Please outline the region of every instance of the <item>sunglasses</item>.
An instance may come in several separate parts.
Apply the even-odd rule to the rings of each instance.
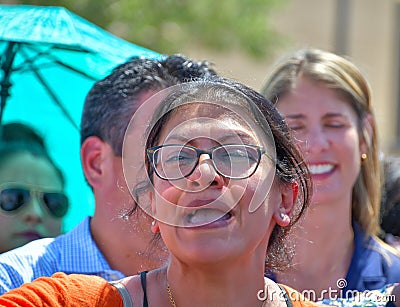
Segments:
[[[68,210],[69,202],[67,197],[65,194],[57,192],[43,192],[31,190],[27,188],[15,187],[10,188],[4,188],[0,190],[0,207],[1,211],[8,213],[13,213],[20,209],[31,201],[32,194],[36,194],[36,196],[40,201],[48,210],[50,214],[54,217],[59,218],[64,217]]]

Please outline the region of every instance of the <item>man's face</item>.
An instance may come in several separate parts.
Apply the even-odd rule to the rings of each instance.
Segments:
[[[95,190],[96,203],[101,201],[102,205],[103,219],[110,221],[110,227],[114,228],[113,234],[118,234],[119,240],[123,239],[127,246],[131,245],[131,250],[136,252],[139,256],[146,260],[141,264],[146,270],[163,265],[168,256],[168,254],[162,241],[151,243],[154,235],[151,231],[151,226],[152,218],[145,214],[137,204],[131,192],[133,188],[137,183],[144,171],[140,154],[140,149],[143,146],[138,146],[143,138],[146,119],[142,116],[134,123],[130,132],[130,137],[134,140],[129,170],[128,183],[126,173],[124,175],[123,163],[124,157],[116,156],[110,144],[104,143],[103,153],[101,157],[103,169],[103,183],[101,187]],[[154,91],[144,93],[135,101],[139,106],[155,93]],[[149,114],[149,119],[152,115],[153,114]],[[135,257],[134,254],[129,257]]]

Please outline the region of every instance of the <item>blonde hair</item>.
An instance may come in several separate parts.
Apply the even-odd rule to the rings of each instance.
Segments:
[[[352,191],[352,219],[359,224],[367,234],[376,235],[379,230],[380,192],[381,183],[380,178],[379,158],[376,128],[372,123],[369,136],[365,128],[368,115],[374,119],[371,100],[371,91],[368,82],[357,67],[351,61],[332,53],[316,49],[303,49],[295,52],[284,58],[275,68],[260,92],[272,102],[277,103],[278,99],[289,92],[294,86],[298,77],[303,76],[321,83],[334,90],[348,101],[356,112],[358,118],[359,136],[368,146],[367,157],[361,162],[361,169]]]

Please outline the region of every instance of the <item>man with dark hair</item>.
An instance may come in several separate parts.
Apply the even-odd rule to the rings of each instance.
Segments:
[[[114,280],[146,270],[150,270],[160,266],[166,261],[168,255],[161,240],[153,242],[153,236],[150,230],[151,219],[137,206],[128,189],[124,177],[122,163],[122,148],[125,131],[135,111],[150,97],[161,90],[180,83],[216,75],[215,71],[209,68],[207,62],[196,62],[179,55],[173,55],[160,60],[153,60],[142,58],[135,58],[115,68],[109,76],[95,84],[86,98],[81,121],[81,160],[86,179],[93,190],[95,198],[95,214],[87,218],[69,232],[58,237],[37,240],[22,247],[0,255],[0,294],[42,276],[50,276],[56,272],[76,273],[97,275],[109,280]]]

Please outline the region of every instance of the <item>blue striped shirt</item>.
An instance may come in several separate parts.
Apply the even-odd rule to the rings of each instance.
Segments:
[[[39,277],[44,276],[50,276],[57,272],[75,273],[100,276],[110,281],[120,279],[126,276],[120,272],[112,270],[93,240],[91,235],[89,226],[90,218],[88,217],[73,229],[67,233],[54,238],[46,238],[33,241],[23,246],[0,255],[0,294],[4,293],[25,283],[30,282]]]

